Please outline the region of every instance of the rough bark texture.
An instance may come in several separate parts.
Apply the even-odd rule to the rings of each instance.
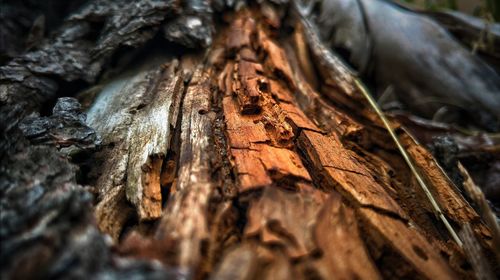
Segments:
[[[310,22],[298,16],[291,7],[286,21],[275,5],[267,2],[233,11],[229,9],[214,25],[211,10],[233,7],[223,1],[142,1],[138,4],[96,0],[68,18],[58,32],[40,48],[15,59],[0,69],[2,105],[3,131],[0,195],[1,277],[16,279],[46,278],[149,279],[164,278],[261,279],[365,279],[400,278],[423,279],[491,278],[500,271],[495,257],[497,237],[463,195],[460,177],[455,183],[445,173],[431,153],[411,133],[417,122],[401,116],[389,117],[392,125],[449,222],[466,242],[460,248],[434,214],[434,210],[380,120],[362,96],[351,71],[323,45]],[[60,98],[49,117],[34,113],[62,94],[51,85],[61,84],[60,79],[83,80],[89,85],[74,98]],[[138,47],[151,39],[151,44],[114,68],[108,62],[121,44]],[[104,24],[97,40],[90,40],[89,33],[78,33],[82,37],[67,39],[64,33],[96,21]],[[485,145],[488,155],[498,155],[498,146]],[[465,174],[463,166],[454,161],[449,166]],[[209,47],[202,51],[185,51],[185,47]],[[463,188],[475,188],[468,176]],[[79,53],[65,52],[65,47],[80,49]],[[444,129],[460,140],[460,132]],[[51,71],[41,71],[46,62]],[[160,34],[175,44],[163,41]],[[486,206],[479,207],[482,216]]]

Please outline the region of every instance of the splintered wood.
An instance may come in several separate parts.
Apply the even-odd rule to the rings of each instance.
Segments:
[[[133,217],[132,210],[128,205],[125,196],[135,205],[139,219],[149,220],[159,218],[162,212],[160,182],[160,171],[170,143],[171,128],[174,127],[182,89],[182,78],[173,75],[177,64],[174,60],[169,67],[163,71],[157,70],[147,70],[132,74],[132,77],[122,77],[105,86],[103,90],[88,112],[89,122],[102,135],[105,148],[98,156],[103,162],[103,166],[95,172],[100,174],[97,183],[99,190],[99,200],[95,211],[100,229],[110,234],[113,238],[118,239],[119,235],[127,221]]]
[[[380,123],[359,98],[353,78],[340,62],[323,48],[307,27],[299,25],[287,40],[278,41],[269,30],[280,26],[279,18],[270,5],[264,5],[259,18],[246,9],[234,15],[215,41],[205,61],[195,57],[171,61],[165,66],[116,80],[105,87],[89,111],[90,122],[100,133],[107,148],[99,153],[104,164],[96,178],[100,198],[95,211],[100,229],[112,236],[120,253],[132,257],[156,259],[192,278],[235,279],[288,279],[292,278],[341,279],[419,278],[439,279],[471,278],[473,271],[467,267],[465,255],[433,216],[431,208]],[[485,252],[491,252],[490,234],[476,213],[455,188],[427,151],[401,130],[404,142],[441,204],[446,215],[457,226],[468,224]],[[311,57],[318,63],[323,79],[315,77]]]
[[[169,240],[175,244],[178,253],[176,257],[178,265],[183,268],[195,267],[200,262],[202,242],[209,238],[207,214],[210,195],[213,188],[210,173],[210,156],[213,152],[210,143],[212,132],[213,113],[210,109],[210,71],[199,67],[195,72],[185,94],[182,107],[181,139],[178,176],[175,189],[171,191],[172,195],[167,202],[167,207],[162,218],[159,223],[156,237],[160,240]]]
[[[154,92],[148,104],[136,114],[130,130],[128,138],[131,143],[129,147],[129,156],[127,170],[127,181],[126,192],[128,200],[136,206],[137,212],[140,220],[149,220],[161,217],[162,203],[160,180],[160,175],[163,162],[169,148],[171,136],[171,129],[175,124],[180,102],[178,91],[180,82],[178,78],[172,77],[176,66],[174,62],[169,68],[164,75],[164,80],[160,81],[157,88],[149,88]]]

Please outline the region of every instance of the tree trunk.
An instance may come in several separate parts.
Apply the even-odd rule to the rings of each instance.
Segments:
[[[105,22],[110,40],[91,41],[89,35],[82,36],[82,42],[95,42],[81,48],[82,54],[93,49],[93,56],[82,69],[73,70],[70,62],[58,73],[37,72],[32,65],[43,61],[30,61],[30,53],[2,68],[2,88],[4,127],[1,200],[2,278],[136,278],[289,279],[293,278],[334,279],[427,278],[431,279],[490,278],[497,272],[495,230],[476,212],[426,148],[418,143],[397,118],[390,118],[390,123],[446,219],[465,245],[458,244],[444,224],[378,116],[366,100],[351,71],[333,54],[324,47],[308,22],[295,14],[286,24],[275,6],[265,3],[218,15],[219,21],[212,36],[198,38],[189,24],[176,26],[184,18],[193,25],[204,25],[210,9],[187,5],[181,9],[175,0],[155,7],[154,1],[143,1],[145,10],[168,14],[164,29],[166,38],[178,44],[169,44],[154,36],[164,20],[137,8],[137,17],[148,19],[140,23],[130,19],[126,26],[117,15],[115,25]],[[61,30],[87,23],[96,12],[83,10],[68,19]],[[49,106],[56,96],[76,96],[83,108],[74,99],[59,99],[51,116],[26,116]],[[72,38],[63,41],[64,32],[47,41],[45,48],[62,52]],[[150,40],[131,60],[120,62],[121,46],[131,45],[137,47]],[[187,51],[179,45],[208,45],[205,51]],[[129,32],[117,42],[114,28]],[[83,79],[83,90],[77,95],[72,91]],[[177,37],[168,26],[186,33],[185,37]],[[114,71],[109,62],[118,60]],[[120,6],[124,14],[133,10]],[[49,89],[54,82],[60,90]],[[77,73],[73,80],[67,73]]]

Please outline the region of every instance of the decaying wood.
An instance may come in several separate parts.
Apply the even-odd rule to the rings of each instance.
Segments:
[[[417,143],[403,130],[400,137],[415,163],[424,174],[426,179],[431,182],[430,186],[440,202],[448,216],[455,221],[479,221],[478,215],[472,211],[470,207],[464,207],[467,203],[447,177],[442,174],[442,170],[428,151]],[[373,112],[366,110],[366,105],[358,103],[351,103],[351,109],[355,109],[359,111],[358,117],[365,118],[361,123],[339,113],[332,110],[331,106],[321,103],[321,110],[315,110],[314,114],[321,118],[327,114],[331,116],[340,115],[336,121],[339,125],[331,128],[340,132],[342,136],[350,140],[351,145],[353,141],[356,145],[361,145],[365,149],[371,149],[374,144],[382,147],[386,149],[394,149],[395,147],[388,138],[387,133],[382,133],[377,129],[383,126],[380,121]],[[304,86],[305,89],[301,89],[302,98],[306,98],[315,100],[317,97],[311,89]],[[323,73],[325,77],[332,76],[336,67],[337,63],[325,65]],[[328,98],[338,106],[345,106],[346,103],[341,102],[346,98],[328,95]],[[484,228],[481,223],[477,223],[477,231],[485,233]],[[310,33],[311,44],[317,44],[317,39]],[[321,58],[321,52],[312,53],[316,60]],[[394,120],[392,126],[401,127]],[[363,125],[368,121],[372,126]],[[340,64],[339,69],[345,69]],[[339,91],[337,95],[343,95]],[[458,219],[456,215],[462,215]],[[373,125],[379,127],[374,129]],[[347,74],[349,70],[344,70]],[[299,32],[304,29],[298,29]]]
[[[201,261],[201,253],[203,242],[206,242],[209,236],[208,220],[207,216],[210,199],[214,186],[211,180],[210,171],[210,156],[213,152],[210,145],[212,141],[212,124],[214,117],[211,107],[211,71],[200,65],[195,71],[183,98],[181,128],[180,138],[181,142],[180,150],[178,176],[170,191],[170,196],[162,218],[158,225],[157,238],[170,240],[175,243],[176,252],[175,263],[183,269],[191,269],[199,265]]]
[[[146,94],[150,72],[145,71],[136,74],[131,77],[127,77],[113,82],[103,88],[100,94],[88,111],[89,121],[102,136],[104,146],[109,146],[110,148],[103,151],[103,157],[107,159],[101,168],[102,174],[97,181],[101,199],[96,206],[96,215],[100,229],[109,233],[113,238],[117,239],[123,226],[129,218],[129,214],[132,213],[132,208],[126,206],[125,182],[128,162],[128,127],[132,125],[134,116],[131,111],[135,108],[139,107],[142,102],[142,97]],[[131,92],[135,93],[136,98],[123,98],[123,96],[128,96]],[[120,100],[126,100],[125,103]]]
[[[138,220],[145,220],[157,219],[161,216],[162,204],[160,177],[163,161],[168,151],[171,139],[171,129],[175,127],[178,113],[183,84],[182,78],[174,76],[177,66],[175,60],[163,72],[159,67],[155,69],[142,71],[130,77],[124,77],[112,82],[105,86],[101,94],[89,110],[89,121],[103,137],[103,144],[108,148],[101,152],[98,156],[106,158],[98,179],[99,191],[101,200],[96,207],[96,213],[101,230],[108,232],[117,240],[124,225],[130,217],[130,207],[126,206],[126,196],[136,209]]]
[[[460,237],[463,243],[463,247],[465,252],[466,253],[470,263],[473,268],[478,279],[496,279],[490,267],[488,262],[487,262],[479,244],[470,226],[467,223],[462,229],[460,233]]]
[[[407,261],[415,270],[430,278],[437,277],[454,277],[449,266],[419,232],[409,225],[407,216],[385,189],[391,190],[392,186],[382,186],[376,179],[378,174],[373,174],[371,170],[363,168],[358,162],[366,163],[353,151],[349,151],[349,143],[346,149],[338,137],[325,135],[325,132],[315,126],[312,121],[309,126],[299,125],[291,120],[298,129],[294,133],[294,141],[306,156],[299,159],[310,161],[317,170],[309,170],[317,179],[313,181],[324,190],[335,190],[345,195],[351,205],[362,208],[358,214],[366,224],[365,227],[374,239],[383,240],[380,246],[390,246]],[[298,173],[295,168],[296,164],[287,164],[284,158],[272,164],[266,164],[267,155],[261,154],[257,157],[252,155],[262,153],[262,141],[276,145],[280,141],[273,141],[274,134],[269,134],[270,127],[253,126],[242,131],[244,135],[233,135],[234,114],[238,117],[235,102],[228,97],[227,90],[224,101],[228,130],[228,138],[230,143],[239,143],[230,147],[234,158],[233,163],[239,176],[243,188],[246,192],[252,189],[260,189],[262,185],[279,182],[278,185],[287,185],[287,181],[273,181],[273,172],[265,167],[272,166],[280,173],[297,177]],[[297,238],[292,229],[287,229],[286,217],[276,217],[279,225],[259,230],[262,242],[273,240],[279,244],[283,244],[282,238],[290,235]],[[270,58],[265,67],[270,71],[268,79],[272,79],[274,74],[286,76],[286,71],[280,71],[276,74],[276,69],[286,69],[290,67],[286,61]],[[253,215],[264,216],[262,210],[254,213],[250,207],[250,215],[252,228],[256,227],[255,223],[270,223],[260,218],[252,223]],[[446,186],[440,187],[448,190],[441,193],[455,193],[451,184],[441,172],[437,177],[447,182]],[[350,122],[349,127],[363,127],[363,124],[358,124],[347,116],[343,116],[342,123]],[[259,125],[259,117],[240,114],[239,119],[248,119]],[[303,190],[309,178],[302,176],[301,180],[305,180],[304,184],[292,186],[292,189]],[[470,217],[464,216],[456,219],[464,222],[468,219],[479,221],[476,214]],[[271,131],[280,130],[280,124],[279,120],[267,122],[274,125]],[[375,117],[362,107],[358,107],[366,113],[366,118],[377,122]],[[480,223],[475,226],[482,233],[488,235],[487,231]],[[283,237],[274,237],[273,229],[277,227]],[[452,246],[447,249],[450,255],[456,254],[456,249]],[[289,92],[294,89],[295,84],[287,84]],[[260,114],[266,116],[266,107],[262,105],[262,110]],[[249,163],[258,159],[263,165]],[[266,209],[264,205],[258,204],[257,209]],[[260,51],[269,52],[269,48],[263,47]],[[349,93],[355,92],[354,88],[347,88]],[[315,145],[311,145],[311,139],[314,135]],[[464,209],[474,212],[468,205]],[[275,213],[280,211],[270,210],[266,213]],[[331,65],[335,66],[336,61],[332,59]],[[365,185],[368,190],[359,190]],[[414,184],[414,192],[419,192]],[[353,130],[343,129],[344,133]],[[405,198],[396,196],[399,201]],[[283,57],[280,53],[274,57]],[[296,240],[294,246],[301,243]],[[282,154],[277,150],[274,154]],[[322,165],[320,157],[324,157]],[[301,112],[295,105],[295,110]],[[267,100],[263,93],[263,100]],[[411,239],[415,243],[408,243]],[[309,221],[314,219],[308,216]],[[264,191],[264,197],[268,191]],[[249,232],[255,232],[258,228]],[[251,124],[249,120],[245,123]],[[293,159],[292,153],[289,157]],[[458,200],[464,201],[462,197]],[[336,77],[334,73],[330,75]]]
[[[500,247],[500,227],[497,221],[497,219],[484,195],[479,188],[474,182],[463,165],[459,164],[458,168],[462,174],[465,178],[464,187],[469,197],[471,197],[473,203],[477,205],[479,209],[479,213],[491,231],[492,235],[492,243],[495,248]],[[495,252],[497,258],[500,262],[500,253],[497,249]],[[467,225],[466,231],[470,233],[470,227],[471,226]]]
[[[376,113],[371,110],[356,84],[357,77],[322,42],[309,21],[292,14],[285,21],[272,4],[266,3],[226,13],[212,38],[210,27],[198,25],[208,22],[212,12],[208,1],[187,1],[192,7],[176,1],[156,7],[141,8],[144,13],[171,8],[177,17],[180,9],[187,14],[164,21],[163,35],[169,40],[188,46],[210,46],[207,50],[169,56],[140,53],[120,75],[108,74],[94,87],[77,95],[87,112],[87,122],[76,99],[60,99],[51,117],[33,116],[22,122],[21,129],[29,143],[19,134],[15,134],[24,153],[11,152],[5,190],[1,189],[2,224],[9,225],[0,235],[7,237],[8,245],[2,245],[2,260],[9,254],[15,255],[2,269],[2,275],[13,278],[44,271],[43,277],[63,276],[110,278],[131,277],[189,279],[381,279],[385,278],[446,279],[489,277],[498,271],[498,264],[491,256],[498,252],[491,219],[485,224],[454,183],[444,172],[430,152],[409,133],[399,118],[388,116],[390,124],[421,174],[446,217],[465,241],[465,246],[459,246],[435,215],[435,211]],[[82,131],[81,139],[55,137],[52,128]],[[22,195],[38,208],[24,212],[13,201]],[[115,49],[114,43],[103,40],[96,50]],[[21,268],[33,258],[41,258],[40,262],[23,272]],[[290,21],[292,33],[275,32]],[[93,207],[95,226],[91,214],[91,200],[88,189],[96,195]],[[21,217],[22,225],[3,222],[16,216]],[[39,245],[51,242],[47,231],[54,232],[56,245]],[[28,157],[25,174],[15,170]],[[466,180],[465,190],[473,187],[472,181]],[[143,40],[132,33],[128,40]],[[70,244],[68,252],[61,253],[65,244]],[[96,264],[92,260],[93,254],[99,254]],[[75,179],[77,163],[81,169]],[[86,247],[96,250],[79,252]],[[74,270],[66,263],[74,263]]]
[[[160,178],[163,161],[168,151],[172,135],[171,130],[176,124],[180,101],[181,77],[174,77],[176,65],[174,61],[165,72],[162,76],[157,89],[152,85],[147,89],[154,92],[155,95],[151,97],[148,96],[142,97],[150,103],[140,110],[134,115],[134,122],[129,130],[128,138],[131,143],[128,150],[129,156],[127,167],[127,184],[126,188],[127,198],[136,206],[138,214],[140,220],[148,220],[160,217],[162,207]]]

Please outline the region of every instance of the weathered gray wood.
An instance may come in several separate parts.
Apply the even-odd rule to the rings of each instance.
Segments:
[[[102,137],[103,150],[98,155],[105,159],[103,166],[99,168],[101,172],[97,180],[96,185],[99,194],[95,212],[99,227],[102,231],[107,233],[117,240],[124,225],[134,211],[130,207],[126,207],[125,187],[127,183],[127,169],[129,158],[128,150],[129,146],[129,129],[134,122],[133,110],[143,104],[147,92],[147,88],[150,80],[159,75],[157,70],[144,70],[137,73],[132,73],[116,79],[104,86],[88,111],[88,121]]]
[[[140,220],[159,218],[161,214],[161,197],[160,174],[163,163],[163,159],[167,153],[172,136],[171,130],[175,127],[183,85],[183,79],[179,76],[175,76],[177,66],[177,62],[173,61],[163,70],[156,66],[151,70],[143,70],[131,76],[120,77],[105,86],[88,111],[89,121],[103,137],[104,150],[98,155],[106,159],[97,183],[101,200],[96,207],[96,214],[101,230],[111,234],[116,240],[127,220],[134,216],[124,200],[126,194],[127,199],[133,203]]]
[[[159,223],[156,238],[175,242],[175,253],[173,257],[181,269],[192,269],[197,267],[201,260],[201,243],[209,238],[208,219],[208,207],[210,196],[215,186],[211,179],[210,170],[213,148],[212,144],[213,131],[212,127],[215,115],[211,110],[211,71],[199,65],[195,71],[187,89],[182,105],[181,140],[178,176],[170,191],[171,195],[167,202],[167,206]]]
[[[158,86],[152,85],[148,90],[152,92],[152,96],[144,109],[139,110],[129,131],[128,137],[129,147],[129,159],[127,167],[127,179],[126,192],[128,200],[136,206],[138,214],[140,220],[147,220],[156,219],[161,216],[162,208],[162,203],[160,179],[161,170],[163,162],[169,148],[172,136],[172,128],[175,128],[182,93],[183,81],[181,76],[175,76],[176,72],[177,62],[174,60],[162,74]]]

